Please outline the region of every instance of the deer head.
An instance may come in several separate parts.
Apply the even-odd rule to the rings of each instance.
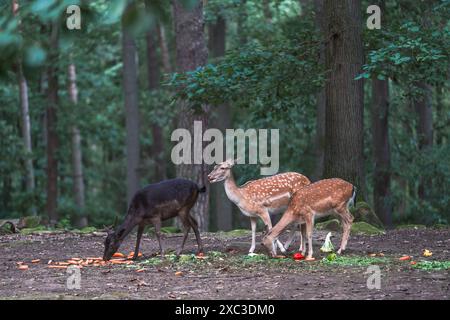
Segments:
[[[230,176],[231,168],[234,166],[235,162],[233,159],[229,159],[225,161],[216,165],[212,171],[208,176],[209,182],[213,183],[225,180],[226,179]]]
[[[111,259],[114,253],[116,253],[120,246],[123,240],[123,235],[125,231],[126,230],[122,229],[118,231],[120,232],[116,232],[112,230],[107,230],[108,234],[105,240],[105,248],[103,258],[103,260],[107,261]]]

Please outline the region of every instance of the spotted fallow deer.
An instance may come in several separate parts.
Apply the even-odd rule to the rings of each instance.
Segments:
[[[335,178],[317,181],[297,191],[293,196],[286,211],[280,220],[263,239],[263,244],[272,256],[276,255],[275,241],[287,226],[293,223],[305,224],[306,237],[308,240],[308,254],[307,259],[313,259],[312,238],[313,227],[315,218],[334,214],[339,216],[342,222],[343,229],[343,233],[340,247],[337,253],[341,254],[346,248],[347,243],[353,219],[348,207],[353,205],[355,200],[356,190],[353,185],[341,179]]]
[[[226,161],[216,165],[213,170],[208,176],[210,183],[220,182],[224,180],[225,191],[229,199],[236,204],[242,213],[250,218],[252,233],[252,243],[248,254],[253,254],[256,246],[256,227],[258,218],[263,220],[268,232],[272,227],[270,215],[284,212],[285,211],[294,192],[310,184],[310,180],[303,175],[293,172],[284,173],[256,180],[250,181],[239,187],[236,184],[231,170],[235,162],[231,159]],[[277,244],[283,253],[286,251],[282,244],[277,240]],[[295,236],[295,232],[291,232],[291,238],[286,242],[290,244]]]

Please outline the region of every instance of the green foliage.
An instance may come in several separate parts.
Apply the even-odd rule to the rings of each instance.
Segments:
[[[450,269],[450,261],[419,261],[417,264],[413,265],[413,268],[422,270],[431,271],[446,270]]]
[[[328,265],[334,266],[332,265],[343,266],[350,266],[365,267],[371,265],[387,264],[390,261],[386,258],[382,257],[375,257],[353,256],[344,256],[338,255],[333,259],[329,259],[326,257],[321,260],[321,264]]]

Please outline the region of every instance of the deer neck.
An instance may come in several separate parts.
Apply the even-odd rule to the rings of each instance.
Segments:
[[[224,185],[226,194],[230,201],[231,201],[237,205],[241,201],[242,197],[242,193],[240,192],[239,188],[236,184],[232,173],[230,169],[230,174],[227,179],[225,179]]]

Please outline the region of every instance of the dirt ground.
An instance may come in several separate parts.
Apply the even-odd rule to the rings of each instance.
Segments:
[[[81,288],[69,290],[67,286],[68,270],[48,268],[47,260],[61,261],[74,257],[102,256],[104,235],[100,233],[82,235],[70,233],[29,235],[5,235],[0,237],[0,299],[301,299],[450,299],[450,268],[429,271],[416,268],[408,261],[398,261],[402,255],[411,255],[415,261],[450,261],[450,230],[418,229],[388,231],[385,235],[370,236],[351,235],[345,257],[350,259],[361,257],[364,263],[327,264],[322,261],[324,255],[319,250],[326,232],[315,231],[314,244],[316,262],[297,262],[291,259],[268,259],[261,255],[256,259],[247,257],[247,251],[250,245],[250,235],[232,236],[222,233],[203,233],[206,260],[193,258],[185,263],[165,257],[162,263],[158,257],[150,258],[157,250],[157,241],[151,236],[144,236],[141,247],[144,257],[138,262],[130,266],[116,265],[97,267],[84,267],[81,271]],[[379,265],[381,272],[381,289],[367,289],[367,264]],[[168,249],[174,249],[180,244],[181,234],[165,235],[164,246]],[[125,253],[133,251],[135,235],[130,235],[119,250]],[[195,253],[196,247],[193,233],[185,247],[185,254]],[[369,253],[384,253],[384,257],[366,261]],[[19,261],[29,264],[29,270],[19,270],[17,265]],[[424,258],[421,254],[425,248],[433,252],[432,257]],[[332,241],[337,248],[341,236],[337,235]],[[31,259],[41,259],[41,263],[31,264]],[[257,251],[264,254],[263,248],[259,245]],[[143,272],[135,271],[144,268]]]

